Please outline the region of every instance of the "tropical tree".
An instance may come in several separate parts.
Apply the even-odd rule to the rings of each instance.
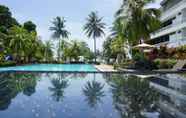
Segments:
[[[105,28],[105,23],[102,22],[102,19],[104,18],[99,18],[97,12],[91,12],[88,17],[87,19],[87,23],[85,24],[83,29],[89,38],[92,37],[94,40],[94,47],[95,63],[96,61],[96,38],[97,38],[101,37],[104,33],[104,31],[103,31]]]
[[[98,103],[101,102],[101,98],[105,96],[104,91],[103,92],[104,85],[96,81],[95,82],[95,78],[94,80],[90,82],[91,81],[88,81],[83,89],[83,92],[86,97],[86,101],[87,101],[91,108],[95,108]]]
[[[58,52],[57,50],[58,56],[58,60],[59,62],[61,57],[60,53],[61,49],[60,43],[61,44],[60,42],[61,38],[68,38],[69,34],[70,34],[66,29],[65,23],[66,21],[62,16],[62,18],[58,16],[55,18],[54,17],[53,23],[52,21],[53,26],[49,28],[52,32],[53,30],[53,35],[51,36],[59,41],[58,44],[58,50],[57,48]]]
[[[74,40],[70,49],[70,53],[71,51],[70,55],[70,59],[72,59],[72,58],[76,61],[80,60],[79,59],[80,53],[80,47],[79,42],[75,41]]]
[[[28,35],[27,33],[28,37],[27,42],[25,45],[30,49],[25,50],[25,55],[26,53],[25,57],[27,62],[30,62],[33,58],[37,57],[34,55],[38,52],[38,48],[42,46],[43,45],[38,45],[39,39],[38,41],[37,33],[35,31],[29,32],[27,30]]]
[[[14,26],[15,25],[19,25],[19,24],[16,20],[16,19],[12,17],[12,13],[10,12],[9,8],[3,5],[0,5],[0,20],[1,18],[0,23],[0,32],[5,33],[7,33],[10,27]]]
[[[29,62],[33,59],[43,60],[44,56],[45,56],[43,52],[46,50],[44,50],[45,46],[44,43],[39,39],[37,35],[36,26],[32,21],[28,21],[23,24],[23,26],[18,23],[12,16],[11,12],[10,12],[8,7],[1,5],[0,6],[0,19],[3,19],[1,20],[0,21],[0,45],[1,51],[4,53],[0,54],[0,55],[4,57],[4,55],[12,55],[15,60],[16,61],[21,62],[19,61]]]
[[[150,33],[154,31],[159,28],[160,24],[159,18],[160,14],[160,13],[159,9],[154,8],[150,8],[146,7],[149,3],[153,2],[155,0],[137,0],[139,1],[133,0],[123,0],[123,2],[119,10],[117,11],[116,16],[116,20],[122,23],[122,28],[125,38],[129,40],[130,43],[134,44],[138,42],[142,39],[145,40],[151,39],[150,38]]]
[[[88,48],[88,44],[85,42],[84,41],[72,40],[69,42],[62,40],[63,46],[60,47],[63,49],[63,60],[70,59],[71,62],[72,60],[72,59],[76,61],[79,61],[79,57],[81,56],[85,57],[83,58],[88,61],[88,60],[92,60],[94,56],[89,47]]]
[[[37,41],[35,43],[36,48],[34,49],[36,49],[33,57],[38,61],[43,61],[45,57],[45,52],[44,54],[45,50],[45,44],[41,39],[40,37],[37,37]]]
[[[107,63],[111,63],[110,62],[111,57],[112,59],[116,59],[117,54],[116,56],[115,52],[114,54],[111,47],[111,45],[113,38],[109,37],[107,37],[103,44],[103,53],[102,51],[103,55],[103,56]]]
[[[28,48],[29,39],[27,30],[24,29],[24,28],[17,26],[15,26],[11,28],[9,32],[9,37],[10,35],[11,39],[9,43],[10,48],[12,49],[12,53],[13,53],[16,60],[19,61],[20,61],[22,56],[23,58],[26,54],[26,51],[29,50]]]
[[[23,27],[17,26],[13,26],[15,27],[10,28],[8,36],[8,39],[6,43],[4,44],[9,45],[6,47],[10,47],[10,49],[7,49],[8,53],[12,54],[16,61],[20,61],[21,60],[25,62],[29,62],[33,59],[43,59],[44,57],[44,53],[42,53],[46,50],[44,50],[45,46],[43,42],[39,39],[38,40],[37,33],[35,31],[31,32],[29,32],[25,29]]]
[[[24,23],[23,26],[28,32],[36,32],[36,26],[32,21],[28,21]]]
[[[51,41],[46,41],[44,45],[45,45],[44,49],[44,53],[45,61],[52,61],[53,57],[53,53],[52,48],[53,50],[53,43],[52,45]]]

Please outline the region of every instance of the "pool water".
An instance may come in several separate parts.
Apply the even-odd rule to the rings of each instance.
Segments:
[[[0,68],[0,71],[38,71],[43,72],[41,71],[48,72],[54,72],[58,71],[62,72],[60,71],[65,72],[97,72],[97,70],[93,65],[85,64],[33,64],[31,65],[18,66],[10,67],[6,67]]]
[[[186,79],[185,75],[158,75],[155,77],[143,79],[133,75],[123,74],[83,73],[34,73],[16,72],[10,73],[0,73],[0,117],[3,118],[186,118]]]

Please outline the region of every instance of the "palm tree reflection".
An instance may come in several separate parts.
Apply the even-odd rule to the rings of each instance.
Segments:
[[[58,73],[57,78],[52,79],[51,82],[53,86],[54,87],[49,87],[49,89],[52,93],[52,96],[55,101],[60,102],[58,101],[63,101],[64,97],[65,89],[69,86],[68,81],[69,80],[65,80],[65,76],[63,74],[59,74]]]
[[[94,80],[90,82],[91,81],[88,81],[83,89],[83,93],[86,97],[86,100],[91,108],[95,108],[97,105],[97,104],[101,102],[101,98],[105,96],[104,94],[103,87],[104,89],[104,85],[96,81],[95,82],[95,78]]]

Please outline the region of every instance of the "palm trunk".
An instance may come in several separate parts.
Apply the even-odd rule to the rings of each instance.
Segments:
[[[60,38],[59,40],[58,44],[59,42],[58,47],[59,45],[58,50],[58,63],[60,60]]]
[[[94,50],[95,62],[96,64],[96,55],[97,57],[96,52],[96,38],[94,38]]]

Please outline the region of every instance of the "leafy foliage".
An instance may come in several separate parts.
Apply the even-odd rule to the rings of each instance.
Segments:
[[[51,58],[50,59],[49,61],[51,61],[53,57],[53,52],[50,46],[49,46],[47,42],[46,44],[43,42],[41,40],[37,35],[36,26],[32,21],[28,21],[23,24],[23,26],[18,23],[12,16],[11,11],[10,13],[9,8],[2,5],[0,5],[0,48],[1,62],[5,63],[5,57],[8,55],[12,56],[14,61],[20,63],[26,63],[34,61],[44,61],[47,54],[47,59]]]
[[[85,60],[83,61],[88,61],[93,59],[94,57],[90,49],[87,44],[88,43],[86,43],[82,41],[73,40],[69,42],[67,42],[63,40],[62,43],[63,43],[63,47],[60,49],[63,49],[63,54],[62,59],[66,61],[68,59],[70,60],[68,61],[76,60],[74,61],[79,61],[79,57],[81,56],[84,57]]]
[[[5,33],[7,33],[9,28],[13,26],[14,25],[19,25],[19,24],[16,20],[16,19],[12,17],[12,13],[10,12],[9,8],[3,5],[0,5],[0,20],[1,18],[0,23],[0,32]]]
[[[36,32],[36,26],[32,21],[28,21],[23,24],[24,29],[25,29],[29,32],[34,32],[32,31]]]
[[[137,0],[139,1],[133,0],[123,0],[123,5],[122,3],[121,7],[116,14],[116,20],[120,21],[122,23],[123,27],[123,31],[125,35],[126,38],[132,43],[136,43],[142,38],[146,40],[150,38],[150,33],[154,31],[160,27],[160,23],[159,19],[158,19],[160,15],[160,11],[158,9],[154,8],[146,8],[145,6],[149,3],[153,2],[153,0]]]
[[[155,62],[156,66],[157,64],[158,69],[172,69],[173,67],[177,62],[175,59],[157,59],[153,61]]]

